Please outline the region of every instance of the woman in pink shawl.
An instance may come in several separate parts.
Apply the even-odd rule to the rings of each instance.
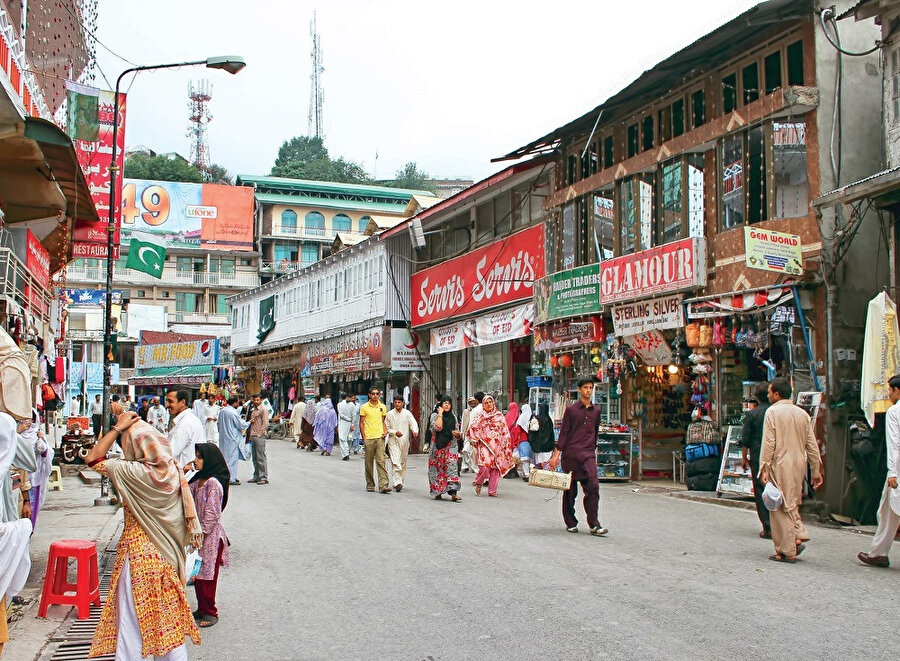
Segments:
[[[478,458],[479,471],[474,480],[475,492],[479,496],[484,481],[488,480],[488,496],[496,497],[500,478],[512,469],[515,464],[510,447],[510,439],[509,428],[502,412],[497,409],[495,401],[492,396],[486,396],[482,402],[483,412],[469,428],[468,432]]]

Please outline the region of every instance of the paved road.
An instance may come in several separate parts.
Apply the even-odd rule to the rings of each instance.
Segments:
[[[219,580],[220,623],[204,633],[204,645],[191,650],[191,659],[217,661],[224,657],[250,659],[463,661],[469,659],[716,659],[735,658],[888,659],[894,656],[897,639],[881,619],[898,607],[899,569],[880,570],[857,565],[854,553],[867,547],[868,538],[839,530],[811,527],[813,539],[801,562],[791,566],[767,561],[772,545],[759,539],[755,513],[634,491],[635,485],[603,485],[601,521],[611,529],[608,538],[566,532],[561,522],[559,495],[512,480],[501,481],[500,498],[475,497],[467,481],[462,504],[428,498],[424,457],[412,458],[405,491],[388,495],[364,492],[362,456],[346,461],[298,451],[283,440],[269,441],[270,486],[234,486],[224,521],[231,540],[231,566]],[[241,478],[249,478],[249,464],[244,463]]]

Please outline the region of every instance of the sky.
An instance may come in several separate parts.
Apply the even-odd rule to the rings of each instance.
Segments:
[[[480,180],[505,166],[489,162],[591,110],[663,59],[758,3],[748,0],[645,0],[639,3],[614,0],[562,0],[557,2],[460,0],[450,3],[344,0],[321,3],[304,0],[99,0],[97,86],[112,89],[119,74],[127,67],[204,59],[216,55],[241,55],[248,66],[236,76],[200,67],[142,73],[122,83],[129,92],[126,145],[144,145],[159,152],[190,153],[188,88],[191,81],[207,80],[213,85],[208,136],[211,159],[233,174],[268,175],[283,141],[308,133],[311,61],[310,23],[315,11],[323,54],[325,144],[331,156],[358,162],[374,178],[390,178],[410,160],[432,177]]]

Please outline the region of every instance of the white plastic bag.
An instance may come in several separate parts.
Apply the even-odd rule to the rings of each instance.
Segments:
[[[771,511],[774,511],[780,508],[784,502],[783,495],[774,483],[774,482],[769,481],[765,486],[762,496],[763,501],[767,509]]]
[[[188,554],[186,558],[185,568],[187,576],[187,585],[192,585],[200,571],[202,564],[202,560],[198,550],[192,549]]]

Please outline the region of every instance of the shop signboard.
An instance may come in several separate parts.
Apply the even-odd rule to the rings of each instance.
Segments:
[[[653,330],[662,330],[683,327],[684,321],[682,295],[672,295],[655,299],[650,299],[632,302],[612,307],[611,313],[615,336],[626,336]]]
[[[534,327],[534,349],[538,351],[548,351],[568,347],[601,342],[605,339],[602,318],[596,315],[585,321],[578,321],[570,320],[557,322]]]
[[[531,335],[533,327],[534,307],[533,302],[517,306],[483,315],[473,319],[462,321],[432,329],[430,347],[432,356],[476,346],[485,346]]]
[[[540,224],[443,263],[414,273],[411,280],[412,324],[416,327],[482,311],[499,306],[529,299],[533,296],[534,283],[545,275],[544,226]]]
[[[25,294],[32,309],[45,315],[48,311],[43,301],[42,293],[50,289],[50,259],[49,254],[40,241],[30,230],[26,230],[26,243],[25,266],[32,279],[39,287],[34,287],[29,284],[25,284]]]
[[[63,294],[65,303],[70,306],[96,306],[105,305],[106,298],[106,294],[105,290],[97,289],[64,289]],[[112,290],[112,301],[114,305],[122,305],[122,290]]]
[[[403,328],[390,328],[390,335],[391,361],[390,367],[393,372],[406,372],[423,371],[429,369],[429,348],[427,344],[422,342],[422,334]]]
[[[745,246],[745,263],[747,267],[757,269],[792,275],[803,275],[803,261],[801,239],[799,235],[786,233],[749,226],[745,226],[744,230]]]
[[[301,354],[302,373],[312,376],[357,372],[380,369],[385,366],[384,346],[385,328],[378,326],[303,346]]]
[[[705,238],[694,237],[673,242],[628,255],[604,261],[600,265],[600,303],[607,304],[644,298],[660,294],[700,288],[706,285],[706,249]]]
[[[671,348],[662,333],[657,330],[650,330],[648,331],[625,337],[625,341],[641,358],[646,365],[664,365],[672,363],[674,359]]]
[[[142,344],[137,346],[135,350],[135,369],[146,369],[156,367],[179,367],[199,365],[214,365],[218,363],[219,349],[219,339],[214,339],[196,341],[164,343],[158,344]]]
[[[125,179],[122,197],[122,241],[127,244],[133,232],[151,234],[164,241],[167,249],[192,249],[224,251],[253,251],[253,189],[249,187],[147,180]]]
[[[534,287],[535,323],[542,324],[555,320],[600,313],[602,309],[599,292],[600,282],[600,264],[592,264],[551,274],[537,281]]]

